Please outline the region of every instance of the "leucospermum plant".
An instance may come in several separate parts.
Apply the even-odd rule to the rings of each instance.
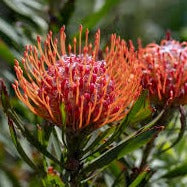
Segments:
[[[141,51],[141,57],[143,61],[143,65],[146,67],[143,70],[142,86],[149,90],[151,100],[157,109],[163,109],[163,107],[167,105],[168,110],[166,111],[169,112],[174,113],[174,110],[185,104],[186,104],[187,82],[187,67],[186,69],[187,63],[187,42],[183,42],[181,43],[175,40],[171,39],[169,32],[166,37],[168,38],[161,41],[160,45],[153,43],[147,45],[144,49],[140,49]]]
[[[83,48],[81,44],[82,27],[80,27],[80,35],[78,45],[74,37],[73,46],[69,45],[66,53],[64,26],[60,32],[60,46],[61,50],[59,55],[57,47],[57,39],[53,41],[51,31],[48,35],[44,43],[44,49],[42,49],[41,40],[38,36],[38,47],[31,46],[27,46],[22,61],[23,66],[28,79],[23,75],[23,71],[16,59],[15,64],[15,70],[18,80],[13,85],[16,94],[20,100],[28,106],[31,111],[58,126],[62,126],[62,117],[60,107],[62,104],[66,113],[66,118],[64,124],[68,130],[78,132],[87,127],[90,129],[95,129],[112,122],[122,119],[127,113],[139,95],[141,90],[140,82],[141,76],[141,70],[138,66],[135,53],[132,46],[128,50],[124,41],[114,35],[111,36],[111,47],[106,49],[103,59],[98,59],[98,54],[100,42],[100,30],[96,33],[94,45],[88,43],[88,30],[86,30],[85,37],[85,43]],[[19,86],[23,92],[22,95]]]
[[[143,55],[144,63],[146,67],[143,73],[143,87],[149,89],[150,95],[156,102],[165,103],[169,101],[175,105],[186,104],[187,82],[187,42],[181,42],[171,39],[169,35],[168,38],[161,41],[160,45],[153,43],[147,45],[143,50]]]
[[[35,114],[43,118],[47,122],[43,125],[37,125],[38,136],[36,137],[28,128],[26,124],[22,123],[9,102],[8,95],[3,81],[1,81],[1,99],[4,110],[8,117],[9,126],[12,138],[15,145],[22,158],[35,170],[41,178],[44,186],[54,185],[59,186],[69,185],[72,186],[79,186],[89,183],[99,170],[103,169],[115,159],[119,159],[150,141],[163,128],[152,128],[150,124],[132,133],[119,143],[113,144],[130,124],[138,121],[147,112],[151,113],[150,108],[144,101],[146,97],[145,92],[140,96],[141,91],[142,65],[134,48],[132,42],[127,43],[115,34],[112,34],[110,44],[101,55],[100,42],[100,30],[96,31],[94,44],[89,43],[88,37],[89,31],[86,29],[83,36],[83,29],[81,25],[80,28],[78,41],[74,37],[72,45],[67,45],[66,40],[65,27],[63,26],[60,31],[60,42],[52,37],[52,32],[49,32],[45,41],[43,43],[41,38],[37,36],[37,46],[27,45],[21,63],[15,60],[15,69],[17,80],[13,83],[13,87],[18,98]],[[39,167],[32,159],[28,157],[18,138],[17,133],[21,133],[38,151],[43,157],[42,167]],[[50,136],[54,136],[55,142],[50,142]],[[51,143],[56,149],[50,149]],[[82,39],[84,35],[85,40]]]
[[[143,152],[142,160],[139,169],[146,165],[151,165],[150,161],[161,156],[165,152],[177,144],[183,137],[185,133],[186,123],[185,110],[182,106],[186,104],[187,84],[187,42],[180,42],[175,40],[171,38],[170,33],[167,33],[166,38],[161,41],[160,44],[152,43],[149,44],[143,49],[140,44],[139,53],[142,64],[142,87],[149,90],[149,96],[151,104],[156,110],[155,110],[157,114],[161,114],[161,118],[154,124],[157,126],[165,126],[165,136],[163,135],[164,142],[160,143],[155,150],[155,142],[154,140],[148,143]],[[180,123],[177,124],[177,119],[178,118]],[[174,130],[177,126],[178,131]]]
[[[172,39],[169,32],[167,33],[167,37],[161,41],[160,45],[155,43],[149,43],[144,49],[140,48],[141,53],[140,54],[143,64],[144,68],[143,69],[142,84],[143,88],[148,89],[150,97],[152,103],[156,109],[161,111],[165,107],[167,115],[164,117],[169,119],[173,116],[175,111],[178,110],[182,111],[182,105],[186,104],[187,82],[187,42],[180,42]]]

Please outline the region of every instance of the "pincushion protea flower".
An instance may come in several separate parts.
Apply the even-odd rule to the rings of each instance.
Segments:
[[[157,98],[156,100],[161,102],[165,102],[169,101],[176,104],[187,104],[187,42],[183,42],[181,43],[175,40],[170,39],[170,36],[168,36],[168,39],[162,40],[160,45],[153,43],[147,45],[144,49],[140,49],[143,56],[145,68],[143,74],[143,78],[142,82],[144,88],[148,88],[152,97]]]
[[[40,36],[37,39],[37,46],[27,46],[22,61],[24,72],[16,59],[15,61],[15,69],[18,80],[12,85],[19,99],[27,105],[32,112],[52,122],[56,125],[61,126],[62,122],[60,107],[63,102],[66,113],[66,127],[75,130],[81,129],[89,125],[96,128],[121,119],[125,116],[140,93],[141,87],[140,85],[141,73],[134,50],[132,43],[128,49],[126,43],[114,34],[111,37],[111,45],[105,49],[104,59],[100,60],[97,58],[100,45],[100,30],[96,32],[94,47],[88,43],[88,28],[85,33],[85,40],[83,48],[81,39],[82,33],[82,26],[80,26],[79,40],[78,45],[78,54],[77,51],[77,41],[74,37],[73,44],[73,48],[70,44],[68,47],[68,52],[66,52],[66,36],[64,31],[66,27],[62,27],[60,33],[60,51],[58,51],[57,45],[58,39],[52,39],[52,32],[49,32],[42,48]]]

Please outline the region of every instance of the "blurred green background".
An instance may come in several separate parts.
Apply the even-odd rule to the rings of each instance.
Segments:
[[[20,59],[23,53],[25,44],[36,44],[36,35],[41,35],[43,39],[50,29],[56,35],[62,25],[66,25],[66,30],[68,41],[71,41],[72,37],[76,35],[80,24],[84,27],[88,27],[90,31],[90,40],[99,27],[101,30],[101,48],[110,40],[110,34],[115,32],[126,40],[132,39],[136,43],[137,38],[141,38],[144,45],[153,41],[159,42],[164,37],[167,30],[171,30],[172,37],[180,41],[187,40],[187,0],[96,0],[0,0],[0,77],[6,81],[14,106],[18,113],[22,115],[23,119],[28,123],[36,124],[40,120],[30,113],[25,106],[20,103],[14,95],[11,85],[15,78],[13,68],[14,58]],[[0,187],[39,186],[41,185],[34,173],[30,170],[28,166],[21,161],[16,151],[11,142],[6,119],[2,111],[0,112]],[[186,158],[187,152],[187,144],[185,140],[186,136],[176,147],[165,153],[161,156],[155,154],[157,163],[155,168],[161,168],[161,172],[170,169],[170,166],[187,162]],[[181,174],[178,182],[169,178],[157,181],[150,186],[187,186],[187,179],[184,177],[187,172],[187,166],[185,165],[186,173]],[[22,142],[32,157],[36,157],[35,152],[24,140]],[[167,133],[158,139],[159,143],[167,140],[168,145],[175,136],[166,139]],[[138,160],[138,153],[134,153],[132,161],[135,165]]]

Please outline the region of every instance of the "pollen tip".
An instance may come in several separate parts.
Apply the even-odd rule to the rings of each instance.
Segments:
[[[17,88],[18,86],[19,85],[17,80],[14,81],[16,82],[14,82]]]
[[[56,37],[54,40],[54,44],[57,44],[58,43],[58,39]]]
[[[88,34],[89,33],[89,29],[87,27],[86,29],[86,33]]]
[[[37,39],[38,43],[41,43],[41,38],[38,34]]]
[[[12,86],[14,90],[16,90],[16,86],[13,82],[12,85]]]
[[[28,51],[29,49],[29,45],[26,45],[25,47],[25,51]]]
[[[29,50],[32,51],[32,45],[29,45]]]
[[[14,63],[17,68],[19,66],[19,62],[15,59],[14,58]]]
[[[83,50],[83,53],[86,54],[88,53],[88,47],[85,46]]]
[[[83,27],[81,23],[79,27],[80,32],[82,32]]]
[[[172,31],[168,30],[166,32],[166,39],[167,41],[171,40],[171,32]]]
[[[61,33],[65,31],[65,25],[63,25],[60,30]]]
[[[50,29],[49,34],[51,38],[52,35],[52,31]]]

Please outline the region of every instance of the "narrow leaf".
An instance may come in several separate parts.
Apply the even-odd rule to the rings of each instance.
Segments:
[[[61,146],[57,133],[55,127],[53,130],[52,137],[54,148],[55,151],[58,159],[62,158],[61,157],[62,149],[61,151]]]
[[[14,126],[12,120],[9,119],[8,122],[9,120],[9,128],[12,139],[15,146],[18,152],[24,161],[33,169],[37,171],[38,171],[38,169],[35,164],[31,161],[23,149],[17,138],[16,132],[14,128]]]
[[[7,113],[7,111],[10,107],[11,108],[8,96],[8,93],[4,82],[1,78],[0,80],[0,101],[1,101],[4,112]]]
[[[152,114],[152,109],[150,105],[150,102],[148,98],[148,91],[146,90],[142,92],[142,93],[132,108],[127,116],[127,120],[130,125],[132,125],[147,118],[148,117]]]
[[[84,26],[83,31],[84,33],[87,27],[88,28],[90,29],[94,27],[98,22],[103,19],[105,15],[106,17],[106,13],[107,15],[108,13],[112,8],[113,7],[117,5],[121,0],[106,0],[104,5],[97,11],[93,13],[90,14],[82,20],[81,24]],[[75,36],[77,37],[79,34],[80,33],[76,33]]]
[[[0,52],[0,57],[11,65],[13,66],[14,62],[13,64],[14,60],[14,57],[12,53],[6,44],[1,40],[0,41],[0,48],[1,54]]]
[[[186,122],[186,116],[185,111],[182,105],[179,107],[179,110],[181,115],[180,119],[181,125],[180,131],[177,138],[172,144],[172,145],[161,151],[160,153],[162,153],[170,149],[175,146],[179,141],[180,143],[180,141],[183,137],[184,136],[187,123]]]
[[[129,186],[130,187],[138,187],[139,185],[143,180],[146,176],[148,172],[148,170],[146,169],[140,173],[136,178]]]
[[[7,36],[13,41],[17,43],[19,43],[20,40],[18,35],[16,31],[15,33],[15,28],[10,24],[1,18],[0,19],[0,32],[4,33],[6,36]]]
[[[29,131],[22,123],[20,119],[18,117],[14,111],[13,112],[9,110],[8,110],[7,114],[10,118],[11,119],[13,120],[15,124],[22,133],[23,136],[28,140],[30,144],[34,146],[39,151],[52,160],[60,165],[61,165],[60,161],[56,158],[48,151],[47,151],[46,147],[39,142]]]
[[[66,123],[66,115],[65,106],[63,102],[60,107],[62,120],[62,128],[61,126],[62,132],[62,140],[64,144],[65,147],[67,147],[65,139],[65,135]]]
[[[0,167],[3,172],[4,170],[4,172],[8,178],[11,182],[12,183],[12,187],[21,187],[20,181],[19,180],[15,173],[13,172],[12,171],[10,168],[0,163]]]
[[[176,167],[170,170],[165,174],[160,178],[168,178],[181,177],[187,175],[187,162],[185,162]]]
[[[64,103],[62,103],[60,108],[61,112],[62,120],[62,124],[65,125],[66,121],[66,114],[65,107]]]
[[[97,169],[102,168],[109,164],[111,162],[116,159],[119,159],[131,152],[132,152],[137,149],[149,142],[155,135],[157,135],[161,128],[152,128],[142,133],[133,135],[127,139],[123,140],[114,147],[110,149],[95,159],[84,168],[83,171],[85,173],[96,170]]]
[[[102,140],[104,140],[104,138],[106,138],[109,134],[110,136],[111,132],[113,132],[115,127],[113,126],[114,127],[110,127],[103,132],[100,132],[100,133],[95,139],[86,149],[85,151],[84,149],[84,154],[91,150],[92,150],[96,147],[95,146],[99,145]]]
[[[104,144],[100,145],[97,149],[93,151],[88,155],[81,159],[83,160],[96,153],[97,152],[101,152],[114,141],[117,136],[118,138],[120,134],[124,132],[124,131],[128,126],[128,119],[126,116],[121,122],[119,126],[116,129],[112,135]],[[153,120],[141,128],[137,131],[135,133],[145,132],[147,130],[154,126],[155,123],[160,119],[163,114],[164,114],[165,110],[163,109]]]
[[[146,118],[143,118],[146,117],[151,114],[152,110],[150,106],[149,101],[147,101],[148,92],[146,91],[144,91],[138,99],[127,116],[124,118],[116,129],[111,137],[103,144],[96,150],[92,153],[90,154],[93,154],[97,152],[101,151],[111,144],[115,139],[117,136],[118,138],[120,134],[123,133],[126,128],[130,125],[132,125],[132,124],[142,120]],[[147,115],[143,117],[141,117],[141,115],[143,116],[144,111],[145,112],[149,115]],[[154,125],[153,123],[148,125],[150,128],[152,124]],[[142,129],[146,127],[144,125],[144,127]]]
[[[83,20],[82,24],[86,27],[91,28],[95,26],[98,22],[99,21],[109,12],[111,8],[118,4],[121,1],[119,0],[107,0],[101,9],[98,10],[98,11],[91,14]]]

